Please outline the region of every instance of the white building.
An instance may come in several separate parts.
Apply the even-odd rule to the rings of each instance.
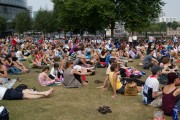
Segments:
[[[162,16],[164,17],[159,17],[158,20],[159,24],[161,22],[167,22],[165,23],[172,22],[176,21],[176,17],[166,17]]]

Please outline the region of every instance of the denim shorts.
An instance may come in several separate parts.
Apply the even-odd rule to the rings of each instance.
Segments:
[[[124,92],[125,86],[123,85],[120,89],[116,90],[116,93],[123,94],[124,94]]]

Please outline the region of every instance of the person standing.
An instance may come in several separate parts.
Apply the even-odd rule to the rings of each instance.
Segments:
[[[131,33],[128,39],[129,45],[131,48],[132,46],[133,39]]]
[[[136,33],[135,33],[132,38],[133,40],[133,48],[134,46],[134,49],[137,44],[137,38]]]
[[[173,41],[175,46],[178,42],[178,38],[176,34],[174,37],[173,35]]]

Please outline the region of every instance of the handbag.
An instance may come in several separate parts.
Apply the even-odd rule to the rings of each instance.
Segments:
[[[132,83],[127,83],[125,86],[125,90],[124,95],[127,96],[136,96],[138,91],[137,86],[138,85],[134,82],[130,82]]]

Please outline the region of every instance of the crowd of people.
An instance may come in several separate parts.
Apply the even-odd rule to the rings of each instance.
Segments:
[[[137,79],[136,82],[144,83],[142,88],[142,84],[137,86],[138,88],[137,92],[142,92],[143,99],[143,103],[147,105],[152,105],[157,99],[161,99],[160,105],[165,114],[172,115],[172,111],[175,105],[177,105],[180,111],[179,97],[180,89],[175,86],[180,84],[180,77],[178,74],[179,67],[174,63],[179,62],[180,44],[176,35],[167,41],[165,36],[162,36],[161,39],[156,39],[151,36],[146,40],[139,39],[135,34],[130,36],[127,40],[121,40],[105,39],[102,37],[96,38],[88,37],[84,38],[78,37],[69,38],[69,37],[61,39],[45,38],[35,39],[30,36],[24,38],[20,38],[16,35],[12,37],[8,36],[6,39],[0,39],[0,85],[1,83],[0,92],[0,100],[4,99],[8,100],[19,99],[34,99],[48,96],[53,93],[53,88],[47,91],[41,92],[35,91],[28,89],[21,90],[4,88],[3,86],[9,79],[8,75],[13,74],[17,75],[24,74],[31,72],[31,69],[42,69],[42,71],[37,78],[37,83],[42,86],[55,86],[61,84],[67,88],[78,88],[82,86],[87,86],[88,84],[87,76],[96,74],[96,68],[102,68],[106,69],[106,76],[103,85],[98,87],[107,90],[111,86],[113,90],[112,98],[115,98],[119,92],[119,94],[124,94],[126,83],[122,82],[120,78],[128,78]],[[132,66],[128,66],[128,62],[133,62],[135,58],[143,61],[138,64],[143,69],[150,70],[152,73],[145,82],[139,80],[146,72],[137,69],[136,65]],[[161,83],[165,86],[162,90],[158,89]],[[24,65],[25,61],[29,66]]]

